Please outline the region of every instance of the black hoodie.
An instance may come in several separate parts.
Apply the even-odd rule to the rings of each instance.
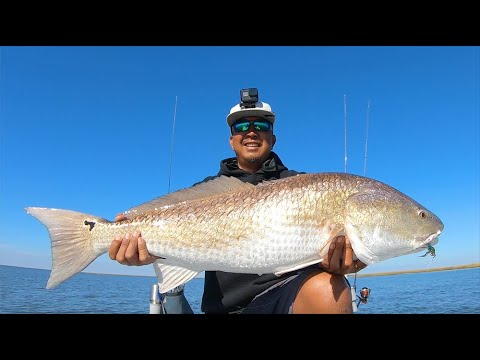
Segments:
[[[206,271],[205,276],[204,291],[202,301],[201,309],[205,314],[235,312],[245,307],[252,301],[254,297],[291,274],[285,274],[279,277],[272,274],[257,275],[253,274],[231,273],[216,271]],[[238,167],[237,158],[226,158],[220,162],[220,170],[217,176],[210,176],[204,179],[202,182],[209,180],[221,175],[236,177],[244,182],[251,183],[255,185],[265,180],[271,180],[289,177],[300,173],[289,169],[285,166],[277,155],[272,151],[268,160],[263,163],[262,168],[253,174],[246,172]]]

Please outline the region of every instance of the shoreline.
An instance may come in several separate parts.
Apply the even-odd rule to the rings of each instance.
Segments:
[[[451,270],[468,269],[473,268],[480,267],[480,263],[474,263],[470,264],[454,266],[448,266],[424,269],[405,270],[397,271],[379,272],[375,273],[367,273],[365,274],[357,273],[357,278],[363,277],[376,276],[398,275],[403,274],[407,274],[427,272],[444,271]],[[348,274],[351,275],[353,274]]]
[[[439,267],[424,269],[401,270],[395,271],[390,271],[371,273],[363,273],[359,272],[356,276],[358,278],[362,277],[381,276],[408,274],[427,272],[445,271],[454,270],[468,269],[480,267],[480,262],[475,263],[460,265]],[[126,274],[110,273],[90,272],[86,272],[82,271],[83,274],[102,275],[125,276],[144,277],[150,277],[155,278],[155,275],[146,275]],[[0,266],[5,266],[23,268],[29,269],[51,271],[50,269],[32,268],[14,265],[0,264]],[[347,274],[347,276],[354,276],[354,272],[350,274]],[[204,278],[203,277],[194,277],[197,278]]]

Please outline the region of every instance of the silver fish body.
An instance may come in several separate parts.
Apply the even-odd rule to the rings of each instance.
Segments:
[[[444,225],[437,216],[403,193],[386,184],[370,178],[344,173],[319,173],[300,175],[261,183],[255,186],[230,177],[221,177],[150,201],[126,212],[128,220],[120,222],[111,222],[103,218],[68,210],[29,207],[27,212],[38,218],[48,229],[52,245],[52,271],[46,288],[53,288],[82,270],[98,257],[106,252],[115,236],[140,231],[150,253],[160,257],[155,268],[160,280],[161,293],[186,282],[202,271],[213,270],[256,274],[273,273],[277,275],[320,262],[328,250],[331,240],[341,234],[348,236],[356,257],[367,265],[394,257],[421,251],[436,243]]]

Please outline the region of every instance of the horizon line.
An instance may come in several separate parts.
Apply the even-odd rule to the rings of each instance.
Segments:
[[[368,276],[383,276],[405,274],[409,274],[425,272],[432,272],[441,271],[456,270],[473,268],[480,267],[480,261],[475,263],[463,264],[464,265],[446,266],[433,268],[421,269],[404,270],[392,271],[388,271],[372,273],[367,273],[363,274],[359,273],[355,273],[345,274],[345,276],[370,277]],[[156,275],[127,274],[112,273],[92,272],[81,271],[81,273],[87,274],[102,275],[124,276],[143,277],[149,277],[156,278]],[[23,266],[14,265],[0,264],[0,266],[6,266],[29,269],[51,271],[51,269],[29,267]],[[204,276],[199,277],[197,276],[193,278],[204,278]]]

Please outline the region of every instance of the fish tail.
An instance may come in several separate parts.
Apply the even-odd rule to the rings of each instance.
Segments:
[[[95,244],[93,233],[93,229],[97,223],[109,223],[108,220],[94,216],[74,211],[58,209],[33,207],[28,207],[25,210],[36,218],[47,227],[51,241],[52,267],[49,279],[46,288],[50,289],[54,288],[64,281],[70,278],[84,269],[99,256],[106,252],[106,250],[100,250],[94,246]]]

